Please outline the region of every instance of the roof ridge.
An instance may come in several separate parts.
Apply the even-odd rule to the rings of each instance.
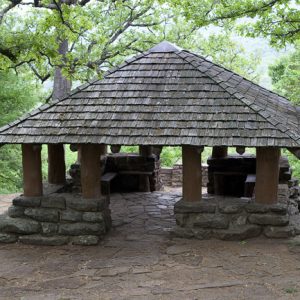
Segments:
[[[104,74],[103,78],[105,78],[110,75],[122,69],[127,66],[131,63],[140,59],[147,56],[148,55],[152,53],[148,50],[147,50],[143,52],[130,58],[125,60],[124,62],[119,65],[115,66],[114,68],[110,69]]]
[[[205,71],[203,72],[199,70],[198,66],[196,66],[190,61],[180,55],[182,52],[186,52],[209,63],[227,71],[235,75],[239,76],[243,78],[243,77],[231,71],[204,58],[188,51],[182,50],[184,51],[177,52],[176,54],[185,61],[187,62],[199,71],[199,72],[204,73],[222,88],[230,95],[235,97],[235,98],[243,103],[253,111],[258,114],[276,129],[280,131],[284,134],[289,138],[290,138],[297,143],[300,138],[296,139],[294,138],[294,134],[291,135],[286,132],[291,131],[291,129],[286,127],[286,126],[279,121],[272,118],[271,117],[268,112],[264,110],[265,109],[255,103],[255,105],[261,108],[262,109],[260,110],[257,110],[251,106],[252,105],[248,103],[243,100],[243,99],[247,99],[246,97],[242,95],[238,92],[237,91],[233,93],[229,91],[227,87],[224,87],[225,82],[219,81],[219,82],[212,76]],[[267,113],[269,116],[265,116],[259,112],[262,110]],[[276,125],[280,124],[286,130],[284,130]],[[270,122],[270,119],[274,120],[276,122]],[[252,84],[253,84],[250,80],[246,80]],[[257,86],[261,88],[259,85],[255,84]],[[285,97],[284,99],[288,101]],[[229,86],[229,88],[233,88],[231,87]],[[276,123],[278,124],[273,124]]]

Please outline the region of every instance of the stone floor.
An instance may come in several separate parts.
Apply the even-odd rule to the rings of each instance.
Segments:
[[[271,240],[263,238],[237,242],[227,242],[216,240],[201,241],[174,238],[169,232],[174,224],[173,205],[180,197],[178,191],[173,193],[133,194],[114,195],[111,200],[112,216],[114,220],[114,228],[101,244],[89,247],[71,246],[54,247],[22,245],[18,244],[0,245],[0,299],[151,299],[273,299],[300,299],[300,243],[283,240]]]

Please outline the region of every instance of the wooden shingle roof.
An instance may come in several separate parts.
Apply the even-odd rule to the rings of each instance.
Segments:
[[[0,143],[96,143],[134,145],[183,145],[226,146],[267,146],[300,147],[299,111],[286,99],[261,87],[230,71],[186,50],[182,50],[164,41],[153,48],[127,61],[120,66],[108,72],[102,80],[97,80],[79,87],[65,98],[40,107],[26,116],[0,129]]]

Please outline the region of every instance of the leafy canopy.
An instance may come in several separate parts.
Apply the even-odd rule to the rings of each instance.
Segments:
[[[172,5],[181,10],[186,18],[193,21],[197,27],[207,26],[211,24],[223,27],[233,27],[234,24],[239,33],[252,37],[262,36],[269,39],[272,45],[281,47],[289,43],[295,43],[300,37],[300,0],[233,0],[222,0],[218,1],[212,0],[162,0],[162,2],[167,2]]]

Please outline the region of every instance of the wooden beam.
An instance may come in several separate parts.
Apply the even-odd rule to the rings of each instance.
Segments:
[[[202,177],[201,154],[202,150],[203,152],[203,147],[189,146],[184,145],[182,148],[183,175],[183,201],[200,201],[202,198]]]
[[[228,153],[228,147],[224,146],[215,146],[214,148],[213,146],[212,153],[212,158],[222,158],[227,157]]]
[[[51,184],[65,184],[66,180],[66,173],[65,158],[64,145],[62,144],[49,144],[48,147],[48,182]]]
[[[299,160],[300,158],[300,148],[287,148],[287,150],[297,157]]]
[[[24,196],[32,197],[41,196],[43,195],[42,175],[41,156],[41,146],[39,145],[26,144],[22,144],[22,154],[23,176],[23,180]]]
[[[100,145],[92,144],[81,144],[80,148],[81,150],[81,176],[82,192],[83,198],[91,199],[92,198],[99,198],[101,195],[101,176],[100,153],[101,150]]]
[[[278,199],[279,170],[280,148],[270,147],[260,147],[256,149],[256,173],[255,196],[255,202],[263,204],[270,204],[277,203]]]

